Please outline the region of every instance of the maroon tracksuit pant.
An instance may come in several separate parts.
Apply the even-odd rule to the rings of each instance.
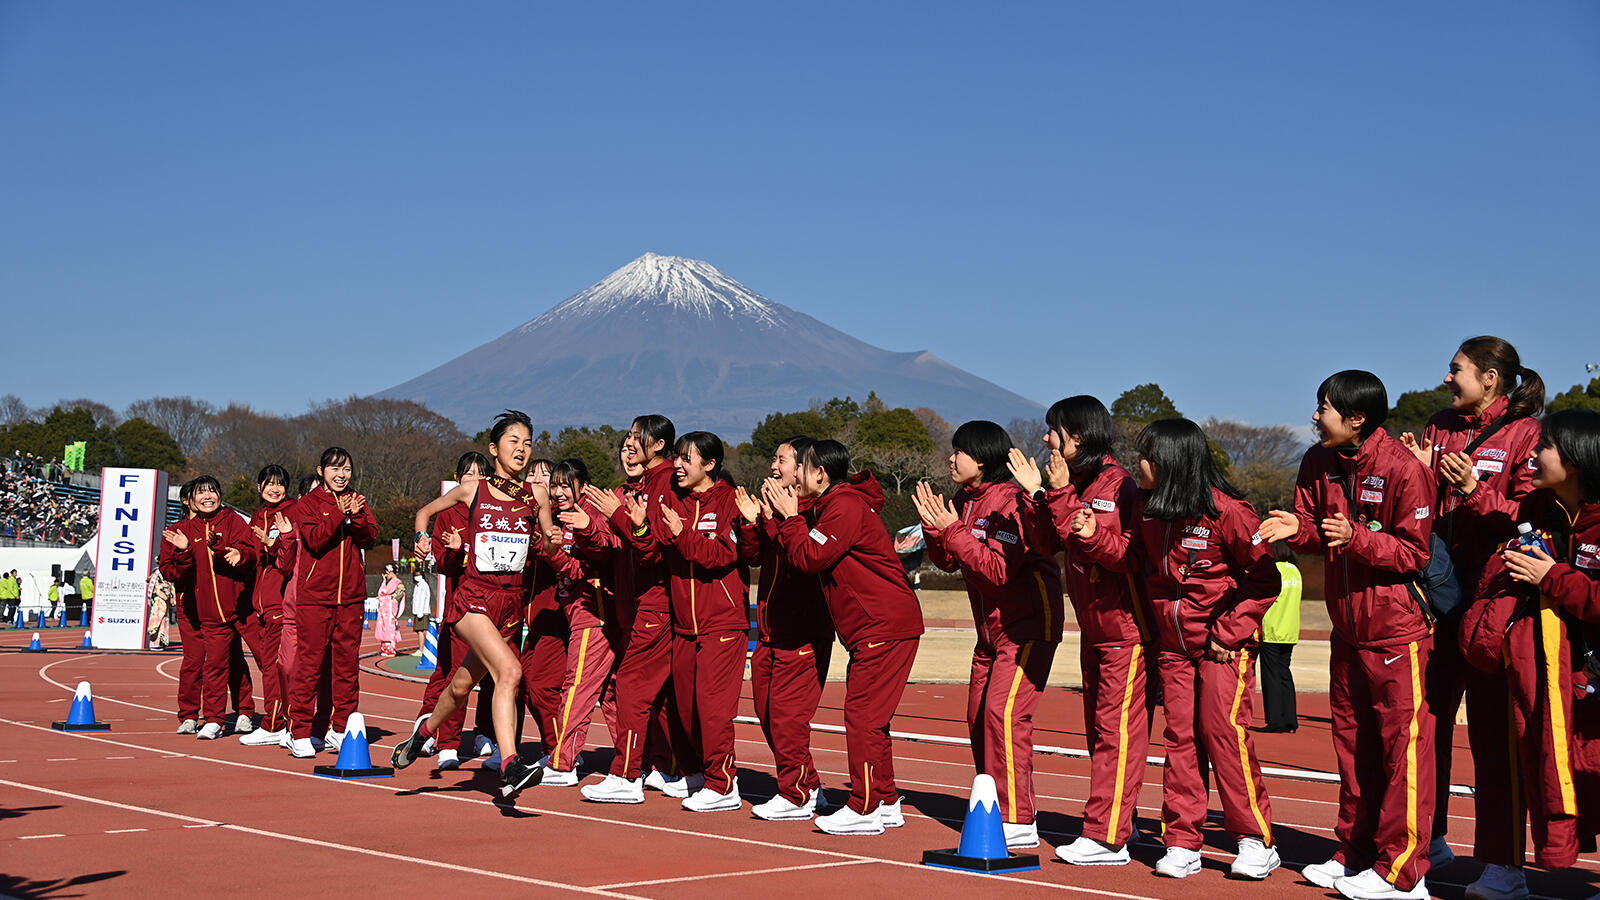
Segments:
[[[991,646],[982,641],[974,648],[969,685],[967,723],[977,772],[990,775],[995,781],[1002,820],[1009,823],[1026,824],[1033,823],[1035,811],[1033,783],[1033,716],[1046,685],[1057,643],[1040,641],[1016,643],[1004,639]]]
[[[919,639],[909,639],[864,643],[851,650],[847,668],[844,713],[848,761],[851,781],[850,809],[863,815],[877,809],[880,804],[898,802],[898,790],[894,776],[892,742],[890,736],[891,721],[904,691],[916,656]]]
[[[691,736],[690,747],[700,748],[696,763],[705,778],[705,788],[724,795],[733,789],[736,772],[734,726],[742,686],[748,639],[744,630],[674,636],[672,648],[672,682],[682,727]]]
[[[1081,835],[1114,847],[1124,845],[1132,836],[1138,796],[1144,780],[1154,697],[1149,688],[1148,674],[1152,668],[1148,648],[1138,642],[1122,645],[1083,645],[1079,654],[1084,678],[1085,733],[1088,737],[1091,757],[1089,792],[1084,809]]]
[[[330,683],[332,701],[329,725],[336,732],[343,732],[350,714],[357,711],[359,703],[358,659],[362,629],[363,609],[360,603],[332,606],[301,603],[297,610],[297,638],[296,669],[291,687],[290,702],[292,738],[311,738],[319,678],[325,662],[331,662]]]
[[[671,659],[672,637],[670,614],[664,611],[641,611],[635,617],[615,679],[617,699],[617,733],[613,736],[616,750],[610,772],[630,780],[641,777],[644,757],[649,756],[664,768],[675,768],[670,762],[674,751],[687,746],[687,736],[679,734],[679,725],[667,711],[672,663]],[[652,723],[666,716],[671,740],[652,735],[647,747],[647,734],[652,734]]]
[[[817,641],[796,649],[784,649],[765,643],[758,644],[751,658],[751,681],[755,711],[775,760],[778,793],[800,806],[822,786],[810,752],[810,724],[821,698],[829,666],[833,644],[831,639]]]
[[[578,753],[585,747],[591,714],[615,674],[622,633],[614,626],[581,628],[573,631],[569,640],[567,663],[554,728],[557,738],[549,764],[550,768],[565,771],[575,767]],[[603,704],[602,712],[612,733],[617,733],[615,704]]]
[[[1428,843],[1433,819],[1435,783],[1434,726],[1424,692],[1432,654],[1432,636],[1404,645],[1379,649],[1357,649],[1335,635],[1332,640],[1330,699],[1333,739],[1340,778],[1340,807],[1335,833],[1340,846],[1334,858],[1356,871],[1370,868],[1402,890],[1412,889],[1428,870]]]
[[[226,622],[202,622],[199,629],[199,638],[203,648],[201,679],[203,722],[223,724],[231,692],[237,713],[249,715],[255,711],[248,669],[243,659],[240,638],[243,629],[239,620]]]
[[[287,719],[279,660],[281,637],[281,614],[271,614],[269,618],[252,612],[239,620],[239,631],[245,645],[249,647],[260,671],[264,715],[259,727],[269,731],[282,730]]]
[[[201,636],[201,625],[180,610],[178,618],[182,655],[179,672],[177,700],[177,716],[179,720],[200,719],[202,695],[201,678],[205,654],[205,649]]]
[[[543,620],[548,615],[559,621],[559,630],[548,623],[537,623],[527,636],[526,643],[520,655],[523,673],[520,688],[523,705],[532,713],[538,728],[543,754],[553,754],[558,738],[556,722],[562,701],[562,688],[566,674],[569,633],[562,613],[553,610],[538,617]]]
[[[1200,828],[1206,817],[1208,793],[1204,767],[1209,761],[1224,812],[1223,827],[1236,838],[1255,837],[1272,846],[1270,804],[1248,727],[1253,715],[1253,650],[1243,648],[1226,664],[1163,650],[1157,656],[1166,717],[1165,744],[1167,759],[1163,787],[1164,845],[1199,850],[1203,844]]]

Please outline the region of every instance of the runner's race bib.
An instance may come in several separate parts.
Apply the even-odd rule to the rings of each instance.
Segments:
[[[525,568],[530,545],[529,535],[495,531],[482,531],[475,536],[474,555],[477,571],[485,573],[508,573],[521,572]]]

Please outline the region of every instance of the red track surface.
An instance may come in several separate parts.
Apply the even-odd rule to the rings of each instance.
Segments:
[[[693,897],[758,892],[767,897],[947,896],[959,893],[1137,898],[1221,898],[1281,890],[1296,896],[1328,896],[1290,871],[1330,855],[1336,787],[1284,777],[1268,777],[1275,831],[1286,866],[1262,885],[1224,879],[1233,844],[1220,830],[1209,833],[1205,871],[1182,882],[1160,879],[1150,870],[1161,848],[1141,844],[1128,867],[1081,869],[1054,862],[1052,848],[1075,837],[1089,770],[1085,759],[1041,755],[1037,769],[1044,870],[1013,876],[980,876],[920,866],[921,850],[955,846],[973,771],[964,747],[897,740],[897,776],[906,801],[907,825],[879,837],[830,837],[804,822],[767,823],[742,812],[693,815],[652,791],[642,806],[588,805],[573,789],[531,788],[506,808],[490,800],[495,780],[472,765],[441,777],[426,760],[388,780],[340,782],[313,776],[310,765],[275,748],[246,748],[230,737],[210,743],[172,734],[177,655],[80,652],[80,629],[45,632],[46,654],[0,653],[0,847],[0,893],[21,897],[149,897],[240,892],[288,898],[417,891],[427,896],[582,893],[643,897]],[[1264,765],[1315,771],[1332,768],[1324,696],[1303,695],[1299,734],[1255,736]],[[383,757],[415,713],[421,685],[368,672],[362,677],[362,710],[375,734],[374,757]],[[900,708],[895,731],[961,737],[965,689],[952,685],[913,685]],[[1037,744],[1083,748],[1081,701],[1075,692],[1052,689],[1040,712]],[[740,787],[747,804],[772,794],[771,758],[755,725],[739,725]],[[1589,854],[1575,871],[1529,874],[1535,896],[1585,898],[1596,891],[1600,860]],[[70,734],[52,731],[79,680],[92,682],[98,716],[114,728],[110,733]],[[842,800],[845,779],[843,736],[818,731],[813,750],[831,795]],[[1480,868],[1466,857],[1429,878],[1436,897],[1458,897]],[[1459,854],[1471,853],[1471,799],[1454,798],[1451,840]],[[1141,826],[1155,832],[1161,769],[1150,766],[1141,800]],[[840,725],[842,686],[830,685],[817,722]],[[1458,745],[1455,782],[1472,784],[1471,761]],[[24,632],[7,632],[6,649],[19,650]],[[590,744],[604,746],[610,738],[597,722]]]

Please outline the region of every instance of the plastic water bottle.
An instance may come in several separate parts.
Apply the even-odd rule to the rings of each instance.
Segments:
[[[1518,536],[1515,541],[1516,545],[1526,551],[1536,547],[1542,550],[1547,555],[1554,557],[1552,549],[1541,533],[1534,530],[1530,523],[1524,522],[1517,526]]]

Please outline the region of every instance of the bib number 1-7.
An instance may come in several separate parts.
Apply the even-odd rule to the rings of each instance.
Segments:
[[[474,546],[475,565],[478,571],[488,573],[521,572],[525,567],[530,546],[529,535],[492,531],[477,533]]]

